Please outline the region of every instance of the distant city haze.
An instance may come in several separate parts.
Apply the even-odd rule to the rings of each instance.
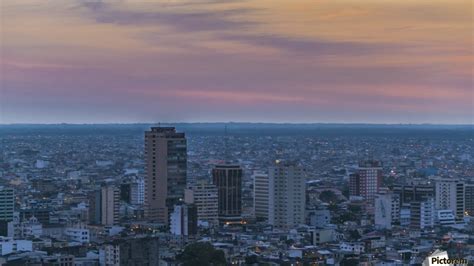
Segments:
[[[398,123],[473,124],[474,101],[473,88],[473,42],[472,1],[397,1],[307,0],[287,1],[277,0],[219,1],[199,0],[169,1],[85,1],[81,0],[61,1],[5,0],[0,2],[2,43],[0,58],[0,124],[21,123],[58,123],[213,122],[239,121],[244,122],[273,122]]]

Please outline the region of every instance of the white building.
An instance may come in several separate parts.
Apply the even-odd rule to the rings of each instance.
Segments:
[[[277,228],[286,230],[294,228],[300,224],[304,224],[305,220],[305,204],[306,199],[305,195],[306,187],[306,177],[305,170],[300,166],[293,162],[286,162],[277,160],[274,165],[269,170],[269,224],[270,224]]]
[[[0,255],[2,256],[7,255],[13,253],[25,251],[33,251],[33,248],[32,241],[28,240],[14,240],[13,238],[9,237],[4,237],[0,236]]]
[[[36,160],[35,167],[39,169],[41,169],[45,168],[49,166],[49,162],[48,161],[40,160]]]
[[[355,243],[344,242],[346,243],[341,243],[339,247],[341,251],[350,252],[354,254],[360,254],[365,252],[365,247],[364,243],[354,242]]]
[[[317,209],[315,210],[308,210],[309,221],[309,225],[321,228],[323,228],[330,224],[331,220],[330,210],[326,209]]]
[[[186,236],[195,235],[197,232],[197,208],[193,205],[183,204],[181,205],[175,205],[173,213],[171,215],[170,228],[170,232],[175,235],[182,236]]]
[[[452,210],[454,214],[457,221],[463,220],[464,216],[465,207],[464,182],[460,180],[456,179],[441,178],[437,178],[435,181],[435,197],[436,195],[435,208],[438,210]]]
[[[254,214],[257,220],[268,221],[269,201],[269,179],[268,174],[260,171],[255,171],[252,176],[253,183],[254,187],[254,196],[253,200],[254,206]]]
[[[437,213],[436,220],[439,225],[443,226],[455,224],[455,216],[452,210],[438,210]]]
[[[89,243],[90,241],[90,232],[85,225],[81,224],[76,224],[66,228],[64,234],[69,241],[71,241],[81,243]]]
[[[199,181],[191,188],[185,190],[185,202],[189,204],[194,204],[197,209],[197,219],[202,222],[207,222],[213,225],[218,225],[218,192],[216,186],[206,181]]]
[[[395,221],[399,221],[400,213],[400,199],[398,195],[390,192],[385,192],[387,193],[382,193],[376,194],[374,202],[375,212],[374,219],[375,217],[375,226],[380,229],[391,229],[392,225]]]
[[[334,229],[310,229],[309,231],[311,239],[311,244],[314,245],[318,245],[324,243],[331,242],[336,240],[336,233]]]
[[[31,218],[26,221],[22,222],[19,227],[20,233],[20,238],[26,238],[30,237],[39,238],[42,234],[43,230],[42,229],[42,224],[38,221],[36,217],[32,216]]]
[[[409,203],[407,204],[403,204],[400,208],[400,225],[403,226],[409,226],[411,222],[411,207]]]
[[[145,193],[144,180],[143,178],[137,178],[137,179],[133,181],[130,185],[130,203],[136,205],[143,205],[144,203],[144,197]]]
[[[100,265],[109,266],[119,266],[120,264],[120,249],[119,245],[108,244],[102,245],[99,251],[99,261]]]
[[[428,198],[422,201],[413,201],[410,203],[411,209],[410,208],[411,226],[412,228],[421,229],[430,228],[434,226],[435,216],[435,204],[433,198]]]

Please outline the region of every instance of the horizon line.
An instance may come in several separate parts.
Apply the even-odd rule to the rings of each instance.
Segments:
[[[376,125],[399,126],[474,126],[474,123],[469,124],[467,123],[463,124],[435,123],[392,123],[362,122],[263,122],[230,121],[224,122],[225,121],[211,122],[200,121],[190,122],[178,122],[173,122],[108,122],[76,123],[72,122],[40,123],[0,123],[0,126],[13,126],[40,125],[44,126],[63,125],[72,125],[70,126],[79,125],[154,125],[161,124],[165,125],[180,124],[257,124],[280,125]]]

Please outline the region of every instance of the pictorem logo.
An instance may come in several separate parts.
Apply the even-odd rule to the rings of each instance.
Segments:
[[[423,265],[423,266],[440,265],[468,265],[468,260],[463,258],[449,258],[447,252],[441,250],[437,250],[434,252],[424,260]]]

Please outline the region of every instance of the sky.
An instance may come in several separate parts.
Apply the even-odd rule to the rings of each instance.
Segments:
[[[414,123],[473,124],[474,109],[473,1],[469,0],[363,0],[160,0],[122,0],[104,1],[82,0],[1,0],[0,5],[1,29],[0,102],[0,123],[110,123],[149,122],[259,122]]]

